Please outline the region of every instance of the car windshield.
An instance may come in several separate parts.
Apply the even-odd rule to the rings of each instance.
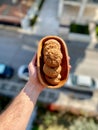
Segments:
[[[6,66],[4,64],[0,64],[0,73],[1,75],[4,71]]]
[[[96,86],[96,83],[94,79],[92,79],[92,85],[93,87]]]
[[[24,71],[24,73],[28,73],[28,68],[25,68]]]

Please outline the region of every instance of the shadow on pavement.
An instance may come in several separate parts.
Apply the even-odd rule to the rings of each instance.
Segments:
[[[74,41],[75,42],[71,41],[66,41],[66,43],[68,48],[70,59],[71,57],[70,63],[72,67],[71,72],[74,73],[75,72],[78,65],[81,64],[81,63],[85,57],[85,53],[87,48],[89,44],[89,43],[76,42]]]

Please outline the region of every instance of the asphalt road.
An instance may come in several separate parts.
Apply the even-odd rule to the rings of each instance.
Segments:
[[[66,41],[68,47],[70,58],[71,56],[71,62],[70,60],[72,67],[71,72],[74,73],[78,74],[87,75],[98,79],[98,49],[96,48],[90,49],[88,48],[89,44],[90,43],[73,42]]]
[[[37,48],[37,44],[40,39],[40,37],[36,37],[35,35],[35,37],[31,35],[32,36],[28,35],[23,34],[25,35],[23,35],[19,33],[12,32],[8,32],[3,30],[3,31],[4,32],[0,31],[0,63],[3,63],[8,64],[12,66],[16,69],[18,69],[19,66],[23,64],[28,64],[32,58],[34,54],[35,52],[36,54]]]
[[[22,64],[28,64],[31,60],[34,54],[37,50],[38,41],[42,38],[38,36],[36,36],[23,34],[12,31],[14,32],[12,32],[5,30],[0,30],[0,63],[4,63],[13,66],[15,70],[16,73],[18,69]],[[71,62],[70,60],[72,67],[71,72],[75,73],[80,74],[88,75],[92,77],[98,78],[98,50],[94,50],[88,49],[88,43],[79,43],[66,41],[68,48],[69,54],[71,58]]]

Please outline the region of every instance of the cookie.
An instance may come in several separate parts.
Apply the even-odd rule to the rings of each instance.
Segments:
[[[61,47],[58,41],[54,39],[51,39],[47,40],[44,44],[44,48],[49,45],[52,46],[52,45],[58,47],[60,50]]]
[[[50,67],[57,67],[61,64],[63,56],[60,50],[56,49],[52,48],[54,49],[51,49],[47,50],[44,54],[44,63],[48,65]]]
[[[53,68],[50,67],[45,64],[44,63],[43,70],[43,71],[45,74],[46,75],[49,77],[54,78],[58,76],[59,73],[60,75],[61,70],[61,66]]]
[[[46,52],[50,49],[54,49],[52,48],[60,50],[61,48],[61,46],[57,40],[53,39],[50,39],[48,40],[44,43],[43,50],[43,54],[45,54],[45,52]]]
[[[52,85],[57,85],[60,81],[61,77],[60,73],[56,78],[51,78],[47,76],[45,76],[46,79],[48,83]]]
[[[44,53],[51,49],[55,49],[60,50],[60,47],[54,44],[50,44],[46,46],[43,48],[43,54],[46,54]]]

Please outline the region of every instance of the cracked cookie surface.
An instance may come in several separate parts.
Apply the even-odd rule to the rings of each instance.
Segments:
[[[49,77],[54,78],[58,76],[59,73],[60,75],[61,70],[61,66],[60,66],[53,68],[50,67],[45,64],[44,63],[43,70],[46,76],[47,75]]]
[[[60,73],[56,78],[51,78],[47,76],[45,76],[45,77],[48,82],[49,83],[53,85],[57,85],[60,81],[61,77]]]
[[[44,63],[51,67],[56,67],[60,65],[62,60],[62,56],[63,58],[61,51],[53,48],[54,49],[51,49],[47,50],[44,54]]]

